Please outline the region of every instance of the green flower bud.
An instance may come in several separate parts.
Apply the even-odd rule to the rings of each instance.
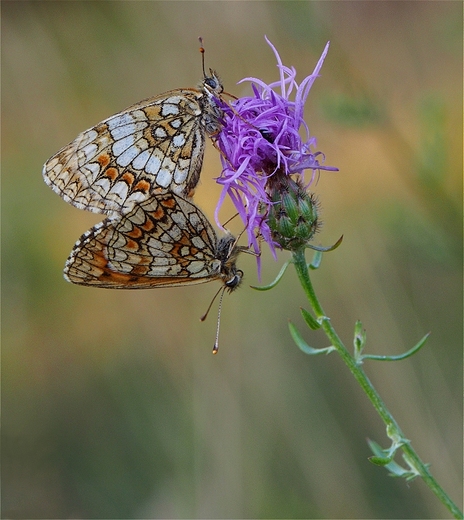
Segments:
[[[320,227],[320,223],[318,219],[318,203],[314,194],[307,192],[302,186],[301,182],[293,180],[291,177],[282,175],[270,186],[270,198],[272,202],[268,216],[268,223],[272,233],[272,239],[284,249],[292,251],[306,247],[309,242]]]

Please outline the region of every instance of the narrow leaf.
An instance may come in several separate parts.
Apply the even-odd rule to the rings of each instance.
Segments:
[[[313,329],[311,330],[316,330],[321,327],[320,323],[306,310],[304,308],[300,308],[301,313],[305,321],[309,328]]]
[[[354,352],[356,361],[362,363],[362,358],[361,354],[364,348],[366,341],[366,332],[363,328],[362,324],[360,320],[358,320],[355,325],[354,340]]]
[[[368,456],[368,460],[372,463],[379,466],[385,466],[390,463],[391,463],[392,459],[387,457],[370,456],[369,458]]]
[[[292,261],[291,259],[286,262],[285,262],[277,276],[274,281],[269,284],[270,285],[262,286],[249,286],[253,289],[260,291],[266,291],[271,289],[275,287],[279,282],[283,276],[288,266]]]
[[[375,455],[368,458],[369,461],[373,464],[386,467],[389,471],[391,476],[409,478],[411,474],[410,471],[402,467],[393,460],[394,454],[389,453],[389,450],[384,450],[374,441],[368,439],[368,443],[370,448]]]
[[[311,355],[328,354],[336,349],[332,346],[326,348],[318,349],[309,346],[302,337],[300,333],[292,322],[289,322],[289,330],[292,337],[297,346],[301,349],[300,350],[306,354]]]
[[[308,264],[308,268],[314,270],[318,269],[320,266],[322,260],[322,256],[323,256],[321,251],[315,251],[313,258],[310,264]]]
[[[405,359],[411,356],[415,353],[424,345],[430,335],[429,331],[416,345],[406,352],[402,354],[394,356],[370,355],[363,355],[361,359],[370,359],[382,361],[396,361]]]
[[[333,251],[334,250],[339,247],[342,242],[343,238],[343,234],[337,241],[334,245],[326,247],[320,246],[316,246],[308,244],[309,245],[305,246],[316,251],[323,252]]]

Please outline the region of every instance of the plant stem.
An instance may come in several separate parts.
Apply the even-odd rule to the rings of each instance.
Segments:
[[[325,314],[314,291],[310,278],[305,257],[305,249],[300,249],[293,252],[293,262],[300,281],[316,317],[331,343],[340,355],[386,425],[388,435],[394,442],[400,440],[401,448],[407,461],[422,478],[426,484],[452,514],[455,518],[460,519],[464,518],[462,513],[434,478],[404,435],[397,423],[361,367],[357,364],[354,358],[349,352],[337,334],[330,320]]]

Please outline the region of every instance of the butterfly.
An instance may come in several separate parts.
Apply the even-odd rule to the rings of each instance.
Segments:
[[[67,202],[78,208],[104,214],[123,213],[130,211],[135,205],[151,199],[152,195],[169,191],[186,198],[191,197],[199,180],[205,148],[205,135],[213,136],[221,130],[220,120],[223,113],[218,103],[223,87],[216,73],[210,69],[210,76],[205,75],[200,89],[178,89],[144,100],[118,113],[83,132],[74,140],[50,158],[43,167],[43,180]]]
[[[230,233],[219,239],[207,218],[192,202],[173,193],[165,193],[152,196],[143,202],[135,204],[129,212],[123,215],[113,215],[91,228],[76,243],[65,265],[64,275],[67,280],[76,284],[105,288],[124,289],[137,289],[189,285],[218,280],[222,281],[225,289],[232,291],[240,285],[244,273],[236,267],[236,259],[242,249]]]

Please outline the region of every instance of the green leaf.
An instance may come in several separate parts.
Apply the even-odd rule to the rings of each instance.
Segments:
[[[291,259],[287,261],[286,261],[282,267],[275,280],[268,285],[264,286],[249,286],[253,289],[260,291],[266,291],[271,289],[275,287],[279,282],[282,278],[288,266],[292,261]]]
[[[289,322],[289,330],[292,337],[297,346],[306,354],[311,355],[328,354],[336,349],[332,345],[326,348],[318,349],[309,346],[302,337],[300,333],[292,322]]]
[[[385,457],[371,456],[367,458],[370,462],[376,465],[383,466],[385,466],[391,462],[392,460],[391,458]]]
[[[362,362],[362,358],[361,354],[364,348],[366,341],[366,332],[362,325],[361,321],[358,320],[355,325],[354,340],[354,352],[355,358],[358,362]]]
[[[382,361],[396,361],[405,359],[411,356],[415,353],[424,345],[430,335],[429,331],[416,345],[406,352],[402,354],[394,356],[370,355],[363,355],[361,359],[370,359]]]
[[[309,244],[306,245],[306,247],[316,251],[317,252],[327,252],[332,251],[339,247],[343,240],[343,234],[337,241],[334,245],[326,247],[320,246],[316,246]]]
[[[389,471],[391,476],[407,478],[412,478],[412,472],[402,467],[393,460],[394,455],[397,450],[384,450],[374,441],[368,440],[368,444],[372,451],[375,455],[368,458],[369,461],[373,464],[386,467]]]
[[[322,251],[315,251],[313,258],[310,264],[308,264],[308,268],[314,270],[318,269],[320,266],[322,259]]]
[[[301,313],[305,321],[309,328],[313,329],[311,330],[316,330],[320,328],[321,324],[306,310],[304,308],[300,308]]]

